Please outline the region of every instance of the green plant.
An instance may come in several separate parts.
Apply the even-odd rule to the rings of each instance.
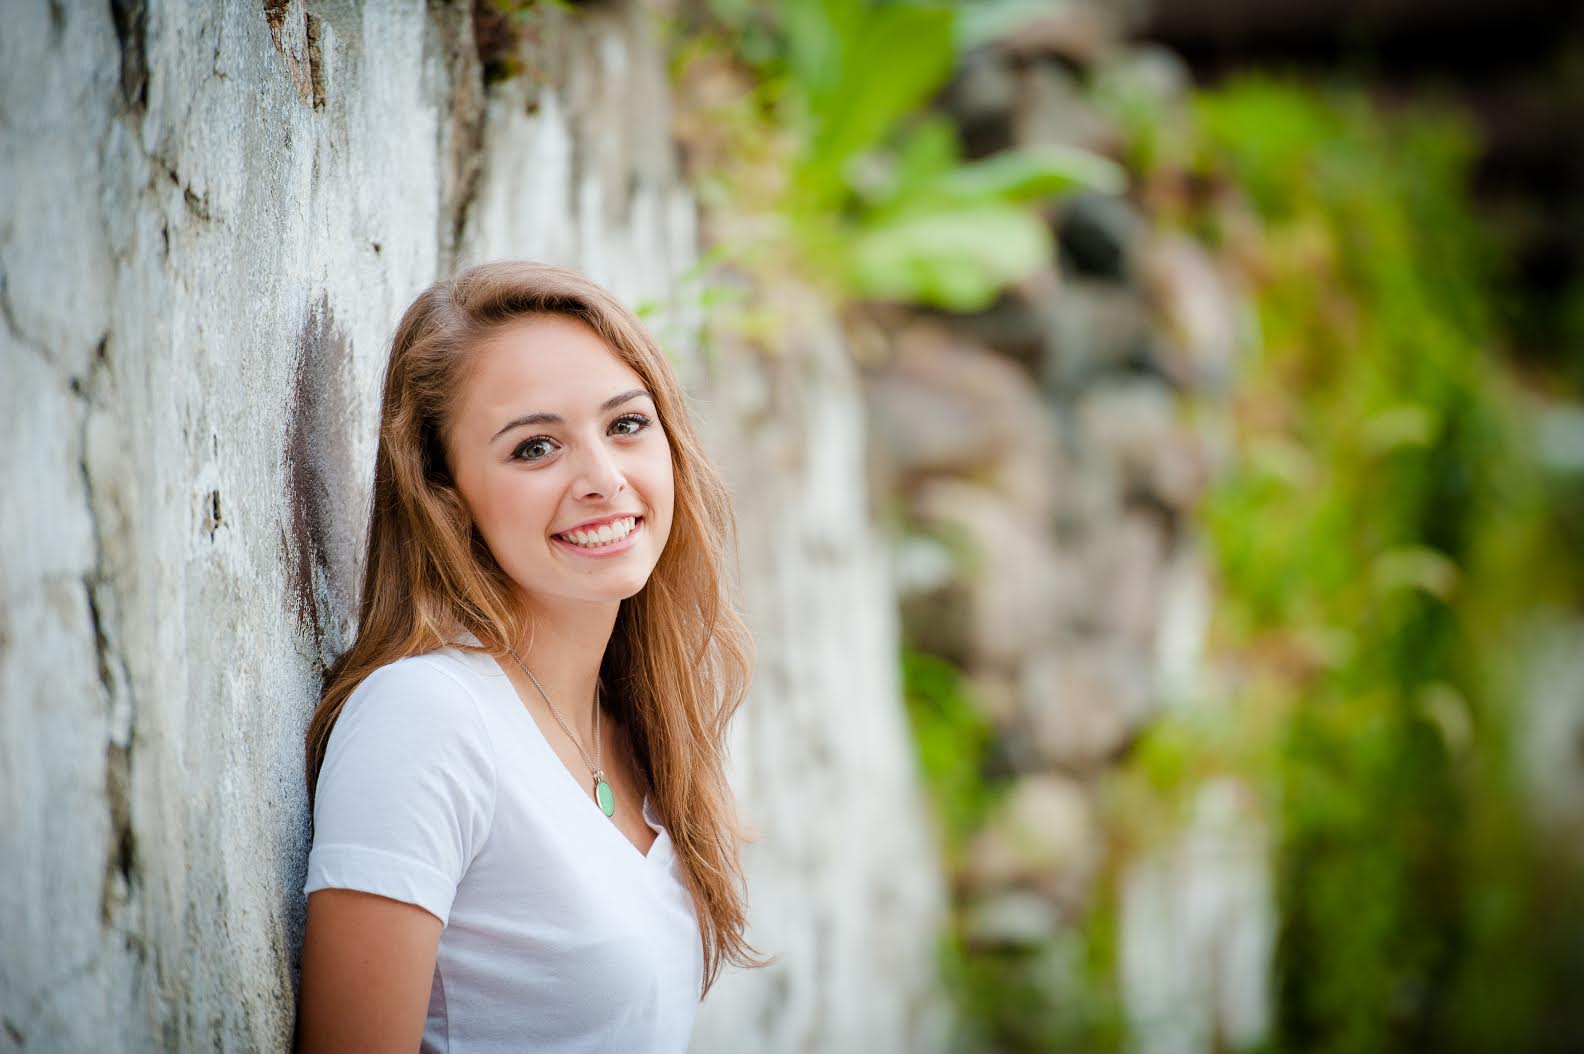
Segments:
[[[1543,508],[1523,445],[1511,388],[1493,357],[1493,284],[1463,183],[1474,148],[1465,126],[1452,115],[1422,112],[1381,118],[1363,95],[1248,77],[1197,100],[1198,166],[1204,179],[1244,189],[1258,227],[1252,244],[1222,246],[1247,261],[1263,339],[1237,394],[1238,467],[1221,482],[1202,512],[1222,583],[1216,638],[1255,684],[1250,757],[1262,757],[1279,823],[1279,1043],[1284,1049],[1333,1052],[1546,1049],[1540,1007],[1558,978],[1553,964],[1521,953],[1539,945],[1547,908],[1534,886],[1537,847],[1512,781],[1508,737],[1515,714],[1499,674],[1548,584]],[[1203,230],[1240,229],[1224,217],[1208,217]]]
[[[746,90],[712,105],[710,120],[694,132],[695,141],[714,137],[703,178],[711,187],[710,198],[751,219],[740,225],[734,256],[767,272],[790,271],[821,286],[834,304],[856,299],[885,299],[964,311],[982,309],[1003,289],[1047,263],[1052,253],[1050,232],[1037,207],[1080,186],[1119,191],[1122,170],[1105,159],[1073,149],[1020,149],[966,163],[948,123],[926,113],[927,104],[952,73],[956,46],[985,30],[977,19],[960,26],[955,6],[863,0],[800,0],[766,7],[734,0],[715,4],[715,17],[733,19],[743,45],[735,52],[707,33],[693,35],[682,49],[677,76],[684,81],[727,61],[749,68]]]
[[[952,861],[959,857],[969,835],[976,829],[994,798],[994,790],[985,782],[985,760],[993,729],[968,696],[958,670],[942,658],[905,649],[902,658],[903,691],[919,765],[940,827],[945,857]]]

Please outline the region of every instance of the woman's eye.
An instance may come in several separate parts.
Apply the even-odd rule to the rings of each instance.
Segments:
[[[541,460],[553,452],[554,445],[552,441],[544,437],[537,437],[528,440],[521,444],[514,452],[513,457],[519,460],[530,461]]]
[[[648,418],[638,414],[629,414],[621,417],[612,423],[611,428],[619,435],[634,435],[650,424]]]

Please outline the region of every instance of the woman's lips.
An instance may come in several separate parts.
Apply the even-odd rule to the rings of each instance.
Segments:
[[[562,549],[584,557],[597,558],[617,555],[631,548],[639,534],[645,529],[645,521],[643,517],[636,517],[633,529],[622,539],[599,545],[587,546],[568,541],[556,535],[551,535],[552,540]]]

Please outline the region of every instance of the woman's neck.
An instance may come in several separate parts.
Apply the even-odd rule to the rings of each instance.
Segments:
[[[520,642],[517,652],[541,684],[563,720],[575,730],[587,749],[593,750],[593,716],[591,704],[605,651],[611,637],[620,605],[619,601],[603,604],[572,601],[546,602],[537,598],[531,604],[531,627],[528,638]]]

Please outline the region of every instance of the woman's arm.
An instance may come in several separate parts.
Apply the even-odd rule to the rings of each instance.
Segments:
[[[414,905],[354,890],[328,888],[315,891],[308,898],[296,1035],[297,1054],[324,1052],[407,1052],[419,1050],[426,1017],[442,924],[435,915]]]

